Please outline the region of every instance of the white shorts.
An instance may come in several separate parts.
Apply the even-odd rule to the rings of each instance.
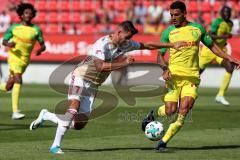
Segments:
[[[68,100],[74,99],[80,101],[80,106],[78,112],[79,113],[83,113],[89,117],[91,112],[92,112],[92,107],[98,88],[98,86],[90,82],[85,80],[80,77],[75,76],[71,74],[71,79],[70,77],[69,83]]]

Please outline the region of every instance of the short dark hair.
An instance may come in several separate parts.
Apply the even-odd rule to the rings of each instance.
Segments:
[[[16,13],[17,11],[18,16],[22,16],[24,12],[25,9],[31,9],[33,13],[33,17],[35,17],[37,12],[33,5],[30,3],[20,3],[17,7]]]
[[[223,6],[220,11],[221,14],[225,9],[229,11],[227,12],[232,12],[232,9],[231,8],[227,6]]]
[[[133,35],[138,33],[138,30],[136,29],[131,21],[124,21],[122,22],[117,26],[121,28],[126,32],[131,32]]]
[[[179,9],[182,11],[180,12],[185,12],[186,10],[186,6],[184,2],[180,1],[176,1],[174,2],[170,5],[170,9]]]

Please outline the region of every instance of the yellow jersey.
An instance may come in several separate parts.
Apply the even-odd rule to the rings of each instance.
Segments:
[[[210,32],[214,33],[219,36],[225,34],[230,34],[232,29],[233,23],[231,21],[225,22],[227,21],[223,21],[225,20],[221,18],[219,18],[215,19],[212,23],[210,28]],[[218,46],[222,48],[227,45],[227,39],[225,38],[221,38],[223,39],[216,39],[215,41]]]
[[[30,26],[26,26],[19,23],[18,24],[14,24],[11,26],[10,27],[4,35],[3,38],[3,40],[12,41],[16,44],[14,48],[10,48],[9,53],[16,58],[26,63],[28,63],[29,62],[31,53],[34,47],[36,41],[40,41],[38,42],[41,43],[44,41],[43,38],[42,33],[38,26],[37,26],[33,24]]]
[[[191,77],[196,78],[200,80],[199,69],[199,59],[198,55],[199,49],[199,45],[200,41],[205,45],[210,47],[213,43],[212,39],[207,33],[203,26],[199,24],[191,22],[187,22],[189,23],[185,26],[181,27],[176,27],[173,25],[168,27],[162,34],[161,38],[161,42],[166,43],[170,42],[171,43],[182,41],[188,42],[188,45],[183,47],[179,50],[175,50],[174,48],[170,48],[169,65],[169,69],[171,73],[171,75],[175,75],[185,77]],[[166,54],[167,48],[163,48],[158,51],[162,54]]]

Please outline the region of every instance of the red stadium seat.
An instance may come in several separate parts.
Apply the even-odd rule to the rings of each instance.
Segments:
[[[51,12],[49,13],[48,14],[48,20],[50,23],[54,23],[58,22],[59,18],[58,20],[59,16],[60,15],[56,12]]]
[[[201,2],[201,11],[206,12],[210,12],[212,8],[211,7],[211,6],[210,2]]]
[[[205,23],[209,25],[209,23],[210,25],[212,21],[212,17],[211,13],[203,13],[203,19]]]
[[[81,10],[86,11],[93,11],[95,8],[96,7],[96,3],[92,1],[82,1],[81,6]],[[98,2],[97,4],[99,4]]]
[[[46,29],[47,33],[52,34],[57,34],[61,33],[61,31],[59,25],[55,24],[50,24],[49,26],[48,24],[47,31]]]
[[[10,12],[9,15],[10,13],[11,21],[12,23],[16,23],[20,22],[18,15],[14,12]]]
[[[107,0],[109,1],[104,1],[103,6],[105,9],[108,9],[112,7],[113,6],[115,6],[115,4],[114,0]]]
[[[193,20],[198,18],[198,13],[197,12],[193,12],[192,14],[191,12],[191,17]]]
[[[151,5],[151,1],[143,1],[143,5],[146,7],[149,7]]]
[[[240,2],[238,2],[237,9],[239,13],[240,11]]]
[[[120,23],[125,20],[125,16],[124,13],[120,13],[120,15],[119,13],[115,19],[114,18],[114,23]]]
[[[96,32],[96,28],[94,27],[97,27],[92,25],[92,24],[86,24],[82,26],[83,32],[83,33],[88,34],[92,34]]]
[[[36,1],[34,0],[28,0],[27,2],[32,4],[35,5],[36,3]]]
[[[68,10],[69,10],[71,9],[71,5],[70,1],[65,0],[61,0],[63,1],[60,1],[58,5],[58,9],[63,11]]]
[[[62,22],[67,23],[71,22],[71,16],[69,12],[63,12],[60,14],[59,21]]]
[[[47,5],[46,1],[42,0],[39,0],[41,1],[37,1],[39,2],[35,4],[36,9],[39,10],[46,10],[47,6]]]
[[[47,1],[46,9],[50,11],[57,11],[58,7],[58,5],[57,1],[53,1],[55,0],[51,1]]]
[[[213,5],[213,9],[215,12],[219,12],[223,4],[221,4],[223,3],[219,1],[215,1]]]
[[[80,11],[81,9],[81,2],[76,0],[72,1],[72,10],[76,11]]]
[[[43,23],[47,22],[47,18],[46,13],[45,11],[41,12],[37,12],[37,14],[35,18],[34,18],[36,22],[41,23]]]
[[[187,10],[191,12],[197,12],[198,10],[198,2],[196,1],[189,1],[188,8]]]
[[[120,11],[125,11],[123,10],[127,9],[127,7],[131,6],[131,3],[133,2],[129,1],[119,0],[120,1],[115,1],[115,5],[114,3],[115,10],[116,9]]]
[[[81,23],[82,21],[82,17],[81,13],[77,12],[73,12],[71,16],[71,21],[75,23]]]

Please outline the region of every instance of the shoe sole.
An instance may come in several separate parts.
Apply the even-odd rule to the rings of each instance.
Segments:
[[[219,103],[225,106],[230,106],[230,104],[225,104],[218,100],[215,100],[215,102]]]
[[[29,130],[30,128],[30,132],[31,131],[37,128],[33,128],[34,125],[36,121],[35,119],[30,125]]]
[[[20,120],[26,117],[24,115],[23,117],[15,118],[12,117],[12,120]]]

